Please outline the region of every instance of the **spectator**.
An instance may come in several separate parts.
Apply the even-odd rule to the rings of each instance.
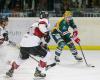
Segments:
[[[48,9],[49,11],[53,11],[54,9],[54,0],[48,0]]]
[[[61,16],[62,12],[61,14],[62,1],[60,0],[55,0],[54,3],[54,9],[57,17]]]
[[[70,8],[68,1],[64,0],[63,1],[63,9],[62,7],[63,14],[67,9],[69,12]]]
[[[5,0],[0,0],[0,12],[3,12],[4,7],[5,3]]]
[[[17,7],[17,11],[19,8],[19,11],[23,10],[23,0],[11,0],[9,6],[10,9],[13,10],[11,9],[16,9]]]
[[[27,9],[32,9],[32,6],[34,9],[34,0],[25,0],[24,3],[24,10]]]
[[[47,0],[39,0],[39,5],[38,3],[37,9],[40,10],[38,11],[47,10],[47,6],[48,4]]]

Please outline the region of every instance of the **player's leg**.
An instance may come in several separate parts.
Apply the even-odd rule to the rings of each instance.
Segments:
[[[59,58],[65,45],[66,45],[65,41],[64,41],[59,33],[52,33],[52,36],[55,41],[56,42],[58,46],[55,52],[55,61],[59,63],[60,61],[60,59]]]
[[[47,65],[46,54],[47,56],[47,51],[40,46],[36,46],[38,47],[35,47],[32,49],[33,53],[33,55],[41,57],[40,58],[40,59],[38,63],[38,67],[37,65],[34,75],[36,77],[45,77],[46,75],[46,73],[44,72]]]
[[[60,56],[65,45],[66,45],[64,41],[62,41],[58,43],[58,46],[55,52],[55,60],[58,64],[60,61]]]
[[[11,68],[6,72],[6,76],[11,77],[13,76],[14,70],[18,68],[19,66],[16,62],[18,61],[11,61],[13,62],[9,64],[11,64]]]
[[[36,67],[34,75],[36,77],[46,77],[45,69],[47,65],[47,63],[42,59],[40,59],[40,60],[37,67]]]
[[[69,47],[72,54],[76,60],[81,61],[82,61],[82,57],[80,57],[76,48],[73,42],[71,40],[68,44],[67,42],[67,46]]]
[[[6,72],[6,74],[8,77],[12,77],[15,69],[19,69],[18,68],[24,61],[25,60],[28,58],[29,58],[29,53],[28,55],[29,49],[30,48],[26,48],[22,47],[20,49],[20,56],[18,56],[17,60],[15,60],[11,61],[10,66],[11,64],[11,68],[7,71],[9,72]]]
[[[82,57],[80,57],[76,48],[70,37],[70,34],[67,34],[63,36],[63,38],[70,50],[72,54],[75,58],[76,60],[81,61],[82,61]]]

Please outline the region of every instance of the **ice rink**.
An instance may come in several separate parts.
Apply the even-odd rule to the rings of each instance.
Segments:
[[[89,65],[90,64],[95,66],[94,68],[92,67],[87,67],[84,62],[77,62],[71,54],[69,50],[65,50],[65,52],[64,50],[60,58],[61,59],[61,63],[58,65],[54,67],[53,67],[47,71],[47,78],[46,76],[45,80],[100,80],[100,51],[83,51],[85,55],[86,59]],[[11,79],[5,79],[4,76],[4,75],[8,68],[6,65],[7,64],[3,62],[6,62],[1,58],[3,60],[0,60],[0,80],[35,80],[32,78],[34,78],[34,74],[35,68],[37,64],[37,62],[36,62],[32,59],[30,58],[23,63],[19,68],[19,69],[15,71],[14,77]],[[54,55],[54,51],[52,51],[48,54],[50,54],[50,58],[49,56],[48,61],[53,61]],[[14,53],[15,51],[14,55],[14,57],[16,52],[17,52],[15,49]],[[82,56],[80,51],[78,51],[81,56]],[[16,55],[17,57],[17,54]]]

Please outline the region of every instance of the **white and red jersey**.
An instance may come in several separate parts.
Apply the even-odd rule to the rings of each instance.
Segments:
[[[49,25],[49,23],[48,19],[44,18],[40,19],[39,18],[39,23],[43,23]]]
[[[39,45],[41,41],[41,40],[38,36],[27,34],[25,34],[22,39],[20,43],[20,46],[23,47],[34,47]]]
[[[4,46],[8,44],[9,42],[4,40],[4,33],[8,33],[7,32],[6,28],[4,28],[0,26],[0,46]]]
[[[33,33],[35,35],[39,37],[40,38],[42,38],[44,36],[45,32],[48,32],[48,27],[49,23],[48,19],[44,18],[43,19],[39,19],[38,25],[37,23],[35,23],[31,26],[35,27]]]
[[[0,39],[4,38],[3,34],[6,33],[6,29],[1,27],[0,25]]]
[[[36,22],[32,25],[33,29],[32,27],[33,31],[32,29],[33,35],[29,34],[25,34],[22,39],[20,43],[20,46],[23,47],[32,47],[39,46],[41,41],[41,38],[44,37],[46,31],[47,33],[48,31],[48,27],[47,29],[48,25],[48,19],[46,19],[42,18],[44,19],[39,19],[39,22]]]

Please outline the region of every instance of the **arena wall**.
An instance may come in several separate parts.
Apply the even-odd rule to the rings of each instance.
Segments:
[[[92,17],[74,17],[73,19],[77,26],[79,31],[79,37],[81,40],[81,42],[80,42],[82,46],[83,49],[88,50],[100,50],[100,34],[99,36],[100,32],[100,18],[96,17],[90,18]],[[38,18],[36,17],[32,17],[30,18],[9,18],[9,22],[8,27],[7,26],[9,32],[9,36],[10,40],[15,42],[18,43],[19,43],[24,33],[26,33],[34,22],[38,21]],[[59,18],[60,17],[52,17],[48,20],[50,20],[50,25],[49,29],[51,30]],[[56,48],[56,44],[52,38],[49,44],[51,45],[49,46],[51,49],[55,49]],[[72,33],[72,29],[70,27],[69,31]],[[78,45],[76,44],[74,44],[78,47],[76,48],[79,49]],[[68,49],[66,46],[65,49]]]

